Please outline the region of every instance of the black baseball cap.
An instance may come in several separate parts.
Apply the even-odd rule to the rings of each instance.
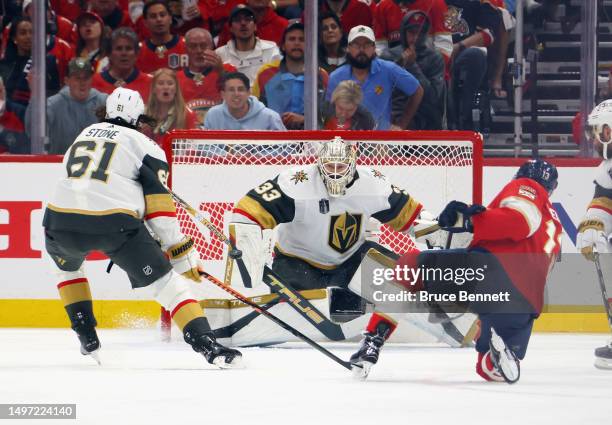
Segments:
[[[249,7],[243,4],[240,4],[233,8],[229,16],[229,23],[233,22],[236,17],[240,14],[244,14],[251,17],[255,20],[255,14],[253,10]]]
[[[92,65],[90,61],[86,59],[80,58],[73,58],[68,65],[68,76],[72,76],[76,73],[82,72],[90,76],[94,74],[94,70]]]

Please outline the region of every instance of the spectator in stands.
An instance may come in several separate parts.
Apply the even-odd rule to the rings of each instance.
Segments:
[[[22,17],[15,19],[11,25],[5,57],[0,63],[0,74],[4,79],[8,97],[12,100],[27,106],[31,94],[29,84],[30,72],[32,64],[31,60],[32,40],[32,24],[29,18]],[[65,41],[50,34],[47,38],[46,73],[46,79],[47,97],[57,93],[63,85],[63,80],[66,73],[68,63],[72,56],[72,49]]]
[[[346,50],[347,42],[345,34],[343,32],[339,18],[332,12],[322,13],[319,19],[319,47],[318,52],[319,66],[329,73],[346,62]]]
[[[105,28],[102,20],[96,13],[85,11],[76,20],[78,36],[74,56],[89,60],[96,72],[103,70],[108,64],[107,49],[108,51],[108,38],[105,33]]]
[[[391,129],[396,130],[408,128],[417,110],[423,96],[423,89],[416,78],[395,63],[377,58],[375,51],[375,37],[371,28],[364,26],[356,26],[350,32],[348,38],[347,64],[340,67],[331,73],[327,94],[327,100],[331,100],[331,95],[340,82],[346,80],[354,80],[361,86],[364,97],[363,104],[373,116],[376,122],[376,129],[381,130]],[[391,104],[392,92],[394,88],[399,89],[409,97],[399,118],[391,123]]]
[[[496,6],[501,15],[503,24],[498,26],[498,31],[494,36],[495,40],[488,50],[489,85],[492,97],[500,99],[507,99],[507,93],[504,89],[504,72],[507,68],[507,54],[510,37],[510,32],[515,25],[516,21],[514,17],[506,7],[514,6],[514,4],[507,3],[502,0],[490,0],[491,4]]]
[[[361,0],[319,0],[319,9],[320,13],[332,12],[338,16],[341,22],[343,31],[344,34],[348,34],[352,28],[359,25],[363,25],[372,28],[374,22],[371,7]]]
[[[277,14],[283,17],[288,20],[297,19],[301,18],[303,11],[301,4],[302,0],[276,0],[271,2],[272,7],[274,8]]]
[[[279,113],[286,128],[294,130],[304,129],[304,51],[305,47],[304,26],[300,21],[294,21],[286,29],[281,40],[281,48],[284,58],[265,65],[259,70],[251,93],[257,97],[269,108]],[[319,69],[318,84],[320,93],[324,94],[328,81],[328,75],[323,69]],[[320,98],[319,104],[324,100]]]
[[[247,76],[240,72],[224,73],[220,81],[221,92],[223,99],[223,103],[211,108],[206,115],[204,127],[211,130],[286,130],[278,113],[268,108],[254,96],[250,96],[250,82]]]
[[[0,77],[0,154],[4,153],[25,154],[30,153],[30,144],[25,132],[24,123],[25,107],[17,103],[12,101],[6,96],[6,92],[3,80]]]
[[[62,16],[58,16],[50,4],[50,0],[46,0],[44,3],[47,17],[47,23],[46,28],[47,34],[50,34],[62,39],[72,46],[75,45],[77,38],[77,32],[73,22]],[[23,11],[22,16],[28,17],[32,19],[33,14],[31,6],[33,0],[23,0]]]
[[[83,1],[69,0],[51,0],[52,9],[59,15],[60,15],[72,22],[75,22],[80,15],[86,10],[87,2]]]
[[[163,136],[168,132],[175,129],[191,129],[197,127],[197,118],[195,113],[190,109],[186,105],[182,95],[181,89],[174,71],[166,68],[162,68],[154,72],[152,81],[151,92],[146,108],[146,114],[156,121],[156,125],[149,131],[144,132],[156,142],[161,143]]]
[[[227,31],[227,38],[226,43],[231,38],[231,34],[229,31],[229,25],[227,29],[225,28],[228,23],[230,13],[238,4],[242,4],[244,0],[200,0],[199,4],[205,7],[208,12],[209,16],[210,31],[213,37],[219,36],[223,31]],[[226,44],[224,43],[219,43],[219,45]]]
[[[430,23],[430,30],[429,34],[433,39],[434,46],[442,55],[446,63],[448,63],[452,54],[453,44],[451,35],[446,27],[445,21],[448,10],[445,0],[381,0],[377,6],[374,16],[374,28],[377,41],[377,51],[382,52],[386,48],[391,48],[400,45],[400,29],[402,18],[410,11],[420,11],[426,14]]]
[[[271,6],[271,0],[246,0],[246,5],[253,11],[255,18],[256,33],[257,37],[263,40],[271,41],[279,45],[284,31],[288,24],[287,20],[277,14]],[[226,25],[219,38],[218,46],[223,46],[232,38],[231,23]]]
[[[430,26],[428,16],[420,10],[413,10],[404,15],[400,28],[400,45],[385,50],[381,55],[381,59],[391,60],[401,66],[414,76],[419,82],[424,91],[423,97],[413,121],[411,129],[418,130],[437,130],[442,129],[442,120],[444,113],[445,91],[445,64],[441,54],[427,44],[427,40]],[[394,119],[399,119],[407,99],[405,94],[398,90],[394,90],[392,114]]]
[[[109,63],[108,68],[99,73],[95,74],[93,80],[93,87],[102,92],[109,94],[117,87],[125,87],[139,92],[144,99],[148,99],[152,78],[149,74],[142,72],[135,66],[139,47],[139,41],[137,35],[131,28],[125,27],[121,27],[112,32],[110,40],[110,46]]]
[[[200,28],[193,28],[186,33],[185,37],[186,49],[188,56],[188,66],[177,72],[177,76],[186,105],[196,113],[199,125],[204,124],[204,118],[208,109],[222,102],[221,94],[218,87],[218,80],[223,73],[237,71],[234,66],[222,62],[220,57],[214,52],[212,35],[207,30]]]
[[[253,82],[260,67],[266,63],[271,62],[280,58],[280,52],[277,46],[274,42],[261,39],[255,36],[256,27],[255,20],[255,15],[252,9],[246,6],[240,5],[232,10],[229,21],[232,35],[232,39],[228,43],[221,47],[217,48],[215,52],[220,56],[223,62],[229,63],[236,67],[238,71],[243,73]]]
[[[372,130],[375,126],[375,121],[371,114],[361,103],[363,99],[363,94],[360,87],[355,81],[349,80],[341,81],[332,94],[331,99],[331,103],[325,102],[322,113],[323,119],[323,129],[330,130]]]
[[[92,78],[94,71],[90,62],[81,58],[73,58],[68,65],[68,74],[66,78],[66,84],[59,93],[47,99],[47,129],[49,140],[48,153],[63,155],[74,140],[84,128],[98,121],[96,111],[105,105],[107,96],[92,87]],[[26,128],[30,129],[33,118],[31,103],[26,112]]]
[[[479,90],[486,90],[487,60],[486,51],[480,48],[491,46],[494,40],[494,36],[503,24],[501,15],[496,8],[489,3],[476,2],[469,0],[447,0],[449,11],[446,25],[453,35],[452,73],[451,80],[451,105],[449,109],[449,128],[466,130],[473,129],[472,112],[475,97]]]
[[[139,52],[136,65],[142,72],[151,73],[158,69],[163,68],[178,69],[187,65],[187,56],[185,48],[185,43],[182,36],[171,33],[172,19],[168,5],[165,0],[153,0],[146,3],[143,9],[143,13],[144,23],[152,36],[142,42],[142,47]]]
[[[132,27],[133,23],[128,13],[120,8],[117,0],[90,0],[90,10],[94,12],[100,16],[104,22],[105,26],[109,26],[112,31],[121,27]]]

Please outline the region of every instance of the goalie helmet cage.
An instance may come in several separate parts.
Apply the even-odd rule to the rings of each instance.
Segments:
[[[164,137],[163,145],[170,168],[169,186],[192,206],[201,212],[226,235],[234,204],[250,190],[270,179],[289,167],[314,163],[320,143],[338,136],[355,144],[357,151],[357,165],[370,167],[387,176],[392,184],[406,191],[422,203],[426,209],[434,214],[438,214],[448,201],[455,199],[471,203],[482,203],[483,140],[479,133],[460,131],[233,131],[175,130]],[[196,224],[185,210],[177,205],[177,217],[184,233],[193,239],[208,272],[216,276],[224,275],[226,246],[206,229]],[[377,225],[377,241],[400,255],[415,246],[409,236],[395,232],[385,225]],[[168,312],[162,311],[161,325],[164,338],[169,340],[170,320]]]

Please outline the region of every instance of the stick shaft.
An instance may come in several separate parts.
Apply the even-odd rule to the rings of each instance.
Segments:
[[[607,315],[608,322],[611,332],[612,330],[612,307],[610,304],[606,289],[605,282],[602,271],[599,256],[599,254],[596,254],[595,259],[595,263],[598,279],[606,313]]]
[[[320,352],[347,369],[351,371],[351,364],[348,362],[341,359],[329,351],[276,316],[266,310],[261,308],[256,304],[237,291],[230,287],[225,285],[218,279],[206,272],[202,272],[202,275],[212,283],[229,293],[240,301],[250,306],[259,313],[265,316],[281,327],[300,339],[307,343]]]

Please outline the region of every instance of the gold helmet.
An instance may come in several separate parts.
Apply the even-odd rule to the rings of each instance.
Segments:
[[[324,142],[319,150],[317,164],[321,175],[328,192],[331,197],[338,197],[345,194],[347,185],[351,183],[354,178],[356,165],[356,151],[354,147],[337,135],[333,140]]]

